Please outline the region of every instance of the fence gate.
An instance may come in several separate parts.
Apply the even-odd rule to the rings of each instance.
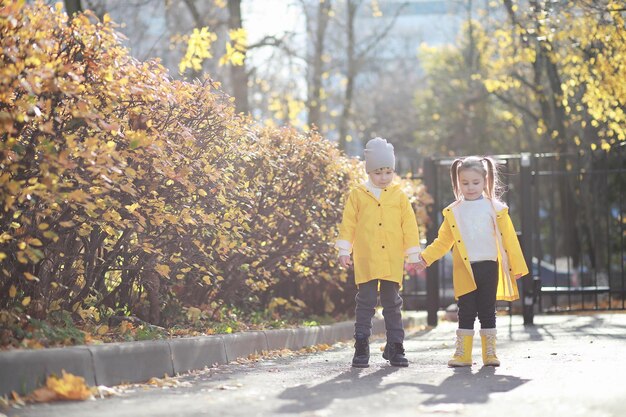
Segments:
[[[535,312],[548,312],[596,310],[626,310],[626,146],[616,146],[607,151],[583,152],[575,154],[523,154],[494,156],[500,165],[501,179],[505,187],[504,201],[509,205],[511,217],[516,229],[531,273],[519,281],[520,300],[506,305],[511,311],[523,312],[525,324],[532,324]],[[434,224],[429,226],[427,236],[428,244],[434,240],[442,220],[441,210],[453,200],[449,172],[453,158],[430,158],[424,161],[423,180],[434,200],[429,212]],[[454,302],[452,287],[452,262],[450,253],[426,271],[426,303],[429,325],[436,325],[438,310]],[[412,286],[408,283],[405,296],[410,298]]]

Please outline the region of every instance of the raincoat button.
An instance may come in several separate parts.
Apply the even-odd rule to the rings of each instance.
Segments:
[[[379,208],[381,205],[382,204],[378,204]]]
[[[379,226],[382,226],[382,223],[379,223]]]
[[[383,249],[386,247],[383,245],[382,248]]]

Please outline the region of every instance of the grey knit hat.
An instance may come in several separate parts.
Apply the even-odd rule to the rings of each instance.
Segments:
[[[373,171],[380,168],[391,168],[395,170],[395,158],[393,145],[387,142],[387,140],[379,137],[369,140],[366,145],[364,152],[365,162],[365,169],[368,174]]]

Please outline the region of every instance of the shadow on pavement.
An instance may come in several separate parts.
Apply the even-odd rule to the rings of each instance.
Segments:
[[[290,388],[288,388],[277,397],[284,400],[291,400],[296,402],[280,407],[276,412],[283,413],[298,413],[323,409],[330,405],[331,402],[337,399],[351,399],[370,395],[374,391],[378,391],[390,388],[388,385],[381,385],[382,380],[387,376],[399,370],[398,367],[387,366],[368,374],[368,369],[351,368],[341,373],[331,380],[315,385],[305,384]]]
[[[552,340],[556,339],[556,337],[550,329],[550,326],[537,324],[531,325],[524,325],[524,332],[527,333],[531,341],[542,341],[547,339]],[[513,332],[511,329],[509,333],[509,337],[512,341],[514,339]]]
[[[277,413],[298,413],[323,409],[327,407],[335,400],[347,400],[367,396],[375,392],[379,392],[403,386],[418,388],[423,393],[431,396],[421,403],[425,405],[486,403],[492,393],[501,393],[510,391],[529,381],[515,376],[496,374],[495,367],[482,367],[477,373],[472,373],[471,368],[455,368],[452,375],[437,385],[433,385],[417,383],[401,383],[381,384],[384,378],[400,369],[388,366],[369,374],[363,369],[351,368],[328,381],[316,385],[304,384],[287,389],[280,394],[278,398],[295,402],[281,406]]]
[[[566,332],[576,334],[580,337],[585,336],[613,339],[626,339],[626,326],[611,321],[610,317],[594,316],[590,314],[582,312],[571,314],[572,318],[571,323],[562,319],[569,314],[554,315],[541,318],[542,323],[538,324],[524,325],[523,330],[532,341],[554,340],[559,338],[559,334]],[[508,330],[508,336],[509,340],[519,339],[516,335],[519,331],[515,329],[513,324],[509,321]]]
[[[425,394],[429,394],[432,396],[421,403],[425,405],[429,405],[451,403],[460,404],[479,403],[486,403],[489,399],[490,394],[506,392],[510,391],[529,381],[515,376],[496,374],[496,368],[492,367],[483,367],[476,373],[472,373],[471,368],[455,368],[453,375],[445,379],[439,385],[419,384],[420,383],[413,384],[417,387]]]

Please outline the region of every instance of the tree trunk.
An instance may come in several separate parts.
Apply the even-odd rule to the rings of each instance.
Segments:
[[[340,121],[339,132],[339,148],[345,150],[347,141],[348,127],[351,116],[351,111],[354,92],[354,83],[357,71],[356,65],[355,42],[355,24],[356,12],[359,5],[352,0],[348,0],[346,4],[347,8],[347,26],[346,30],[347,40],[347,58],[346,81],[346,88],[344,94],[343,105],[343,109]]]
[[[231,65],[230,71],[231,73],[232,93],[235,100],[236,111],[246,114],[249,112],[248,91],[248,75],[246,71],[245,58],[244,59],[244,64],[240,66]],[[229,30],[242,29],[241,0],[228,0],[229,20]]]
[[[82,7],[81,0],[64,0],[65,6],[68,16],[72,17],[73,15],[77,13],[81,13],[83,11]]]
[[[315,37],[314,54],[312,62],[313,68],[313,72],[309,84],[309,90],[307,108],[308,106],[308,125],[312,127],[315,126],[319,129],[321,124],[321,111],[320,113],[321,101],[322,78],[323,72],[323,56],[325,49],[325,35],[329,19],[329,12],[331,8],[331,0],[318,3],[318,8]]]

